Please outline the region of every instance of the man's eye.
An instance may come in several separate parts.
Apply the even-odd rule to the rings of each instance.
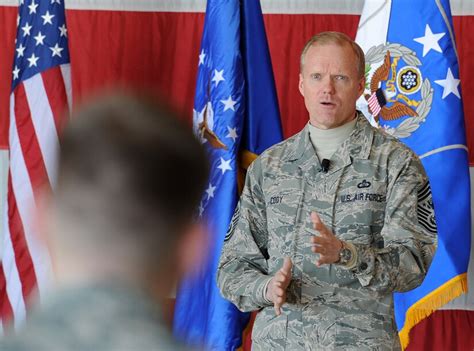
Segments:
[[[336,75],[335,78],[336,80],[343,81],[347,79],[347,77],[343,75]]]
[[[313,73],[312,75],[311,73],[311,78],[317,80],[319,80],[321,77],[322,76],[318,73]]]

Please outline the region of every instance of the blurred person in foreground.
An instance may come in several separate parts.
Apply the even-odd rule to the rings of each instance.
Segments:
[[[301,132],[263,152],[249,168],[244,189],[233,218],[219,264],[218,283],[223,295],[243,311],[259,310],[252,332],[252,348],[256,350],[400,350],[394,318],[392,293],[414,289],[422,283],[431,262],[436,245],[436,225],[429,182],[419,158],[400,141],[373,127],[356,108],[356,101],[362,95],[365,85],[365,62],[363,50],[345,34],[334,32],[323,32],[309,39],[302,52],[300,62],[299,88],[309,115],[309,122]]]
[[[2,341],[0,350],[180,350],[184,347],[173,339],[164,322],[160,307],[181,275],[200,263],[200,259],[204,253],[204,232],[201,225],[193,220],[194,211],[197,206],[208,175],[206,154],[193,136],[191,129],[183,125],[168,111],[147,101],[124,96],[110,96],[85,107],[72,120],[62,139],[58,184],[54,198],[46,204],[45,225],[57,281],[56,289],[43,302],[16,337]]]

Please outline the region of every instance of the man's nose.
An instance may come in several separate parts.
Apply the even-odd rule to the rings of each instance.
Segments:
[[[327,94],[333,94],[335,91],[334,86],[334,82],[332,78],[330,77],[325,77],[323,80],[323,92]]]

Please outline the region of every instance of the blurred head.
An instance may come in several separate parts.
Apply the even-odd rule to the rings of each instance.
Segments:
[[[146,100],[125,96],[111,96],[97,101],[83,108],[74,116],[62,139],[57,190],[54,197],[53,259],[57,257],[56,270],[77,270],[79,275],[127,275],[135,275],[132,279],[152,280],[155,273],[164,274],[171,280],[197,262],[201,253],[203,239],[199,225],[193,221],[193,214],[198,205],[208,174],[207,159],[201,145],[194,137],[190,128],[181,124],[171,112]],[[82,262],[84,269],[73,266]],[[64,276],[71,273],[64,271]]]
[[[356,43],[344,34],[336,32],[323,32],[309,39],[302,52],[300,63],[299,90],[303,97],[309,114],[311,124],[322,129],[328,129],[340,126],[352,120],[355,116],[356,101],[362,95],[365,85],[365,60],[363,51]]]

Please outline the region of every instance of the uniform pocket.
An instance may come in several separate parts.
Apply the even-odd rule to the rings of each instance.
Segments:
[[[296,224],[300,215],[302,206],[302,193],[287,190],[282,192],[274,193],[266,198],[267,206],[268,245],[268,252],[270,257],[269,264],[270,273],[275,269],[280,269],[276,265],[279,258],[290,255],[295,244],[294,241],[296,231],[297,231]]]
[[[385,213],[386,201],[386,195],[387,187],[385,182],[381,181],[377,181],[370,179],[363,179],[357,178],[346,181],[338,191],[335,206],[335,225],[340,227],[351,224],[372,225],[383,226]]]
[[[337,228],[336,233],[339,239],[356,244],[360,244],[369,245],[373,243],[374,239],[374,234],[372,231],[373,226],[368,225],[356,224],[347,224],[349,225],[342,226]]]
[[[337,330],[336,339],[336,349],[353,350],[372,350],[383,351],[398,350],[398,348],[393,348],[394,344],[394,338],[398,338],[391,328],[391,324],[386,321],[385,317],[374,313],[364,312],[355,309],[351,315],[339,319],[336,323]]]
[[[252,340],[254,345],[258,345],[260,349],[271,350],[284,349],[286,344],[288,316],[283,313],[276,317],[273,307],[268,307],[258,313],[252,331]]]
[[[294,225],[298,216],[301,206],[302,194],[299,192],[288,190],[285,190],[268,195],[266,199],[267,217],[268,228],[271,230],[275,230],[279,228]]]

